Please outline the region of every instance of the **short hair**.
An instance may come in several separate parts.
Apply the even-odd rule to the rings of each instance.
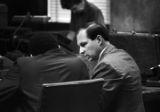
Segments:
[[[30,51],[32,55],[36,55],[44,53],[49,50],[53,49],[57,49],[58,47],[57,39],[56,35],[54,35],[50,33],[46,32],[36,32],[38,33],[34,33],[31,38],[29,42],[29,45]]]
[[[96,39],[97,35],[101,35],[104,40],[108,41],[109,39],[109,31],[105,26],[92,22],[88,24],[87,24],[86,28],[86,32],[89,39],[90,38],[92,40]]]
[[[76,4],[78,4],[82,2],[82,0],[62,0],[60,1],[62,8],[67,9],[71,9],[72,6]]]

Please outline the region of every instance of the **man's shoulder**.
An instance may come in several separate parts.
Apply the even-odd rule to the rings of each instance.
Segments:
[[[81,59],[77,56],[73,56],[75,55],[71,56],[66,56],[62,58],[59,58],[59,62],[62,63],[64,64],[62,65],[66,65],[65,66],[70,68],[71,69],[76,69],[74,70],[79,69],[77,70],[84,68],[86,68],[86,64],[81,60],[83,59]],[[58,61],[58,60],[57,59],[57,61]]]
[[[17,63],[21,65],[29,64],[30,63],[34,62],[34,58],[32,57],[27,56],[25,57],[21,57],[17,59]]]
[[[97,6],[92,3],[88,2],[87,3],[90,9],[95,10],[101,11]]]
[[[75,64],[79,63],[79,64],[84,62],[78,57],[73,55],[65,57],[64,56],[64,61],[70,64]]]
[[[122,72],[137,71],[139,72],[139,70],[138,66],[135,61],[128,53],[123,50],[120,49],[115,52],[108,54],[106,54],[103,58],[100,63],[110,64],[109,65],[113,68],[117,70]]]
[[[27,56],[23,57],[21,57],[16,60],[18,61],[30,61],[34,58],[33,57]]]

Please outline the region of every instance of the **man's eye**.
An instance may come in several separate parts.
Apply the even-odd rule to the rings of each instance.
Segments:
[[[88,43],[85,42],[83,43],[82,43],[79,45],[83,47]]]

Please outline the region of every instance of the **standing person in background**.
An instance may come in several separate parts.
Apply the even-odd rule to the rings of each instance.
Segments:
[[[18,101],[16,102],[19,108],[18,107],[18,112],[37,112],[39,108],[39,102],[41,97],[42,86],[40,86],[44,83],[53,83],[70,81],[81,80],[89,79],[88,70],[86,66],[81,59],[80,59],[74,55],[69,54],[60,49],[55,39],[57,37],[49,33],[43,32],[40,33],[37,33],[33,35],[29,43],[30,49],[31,52],[33,56],[29,57],[24,57],[18,58],[16,64],[11,68],[6,76],[1,82],[0,80],[0,110],[3,111],[1,107],[1,102],[3,105],[3,101],[9,99],[10,96],[18,92],[20,94],[17,99]]]
[[[71,42],[72,40],[71,46],[73,46],[73,51],[77,53],[79,52],[79,49],[77,45],[76,44],[76,38],[75,38],[79,29],[84,27],[90,22],[94,22],[102,25],[105,26],[104,19],[103,15],[100,9],[93,4],[89,2],[86,0],[61,0],[61,2],[62,8],[66,9],[70,9],[71,11],[71,15],[70,30],[68,34],[67,33],[67,37]]]
[[[91,78],[103,78],[105,81],[103,85],[102,102],[101,100],[102,106],[102,108],[103,112],[145,112],[142,97],[142,91],[141,80],[140,71],[137,65],[132,57],[122,49],[118,49],[109,42],[108,37],[109,39],[109,34],[105,27],[102,26],[95,23],[93,23],[87,26],[87,27],[80,30],[77,36],[77,42],[80,47],[80,52],[86,56],[87,56],[89,60],[98,60],[97,64],[94,69]]]

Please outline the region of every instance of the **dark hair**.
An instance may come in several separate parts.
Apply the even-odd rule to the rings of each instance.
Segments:
[[[82,0],[62,0],[60,1],[62,8],[67,9],[71,9],[72,6],[76,4],[78,4],[82,2]]]
[[[101,35],[104,40],[108,41],[109,39],[109,32],[107,28],[106,27],[96,23],[92,22],[88,24],[87,24],[86,28],[86,32],[88,36],[88,38],[90,38],[92,40],[96,39],[97,35]]]
[[[46,32],[36,32],[38,33],[34,33],[31,38],[29,44],[29,46],[31,54],[36,55],[44,53],[49,50],[53,49],[57,49],[58,48],[58,44],[56,38],[58,38],[54,35],[50,33]]]

